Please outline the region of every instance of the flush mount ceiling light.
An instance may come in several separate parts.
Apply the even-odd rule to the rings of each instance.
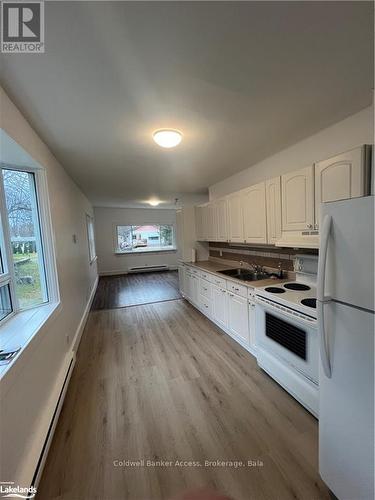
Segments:
[[[159,205],[160,203],[160,201],[155,199],[151,199],[153,200],[149,200],[148,202],[151,206],[155,207]]]
[[[177,130],[171,129],[162,129],[156,130],[153,134],[153,138],[156,143],[160,146],[164,148],[172,148],[177,146],[181,142],[182,138],[182,133]]]

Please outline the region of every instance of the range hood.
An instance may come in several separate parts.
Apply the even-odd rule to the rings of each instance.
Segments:
[[[319,233],[316,229],[312,231],[288,231],[282,232],[281,238],[275,242],[275,246],[281,247],[302,248],[319,249]]]

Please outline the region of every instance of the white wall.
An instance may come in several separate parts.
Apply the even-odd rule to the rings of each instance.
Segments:
[[[37,162],[46,169],[56,252],[58,275],[62,307],[43,327],[37,349],[28,346],[21,357],[6,374],[0,385],[1,427],[0,457],[1,461],[1,480],[14,481],[29,487],[50,422],[59,390],[66,360],[70,358],[76,333],[85,312],[89,297],[95,286],[97,278],[96,262],[89,265],[85,213],[93,213],[92,206],[8,97],[0,86],[1,128],[12,138]],[[72,234],[77,235],[77,243],[73,242]]]
[[[159,224],[171,224],[176,225],[176,211],[167,209],[143,209],[121,208],[112,208],[94,207],[96,248],[98,257],[98,266],[99,274],[117,274],[126,273],[129,267],[136,266],[165,264],[175,269],[177,265],[177,254],[175,251],[167,252],[160,252],[133,254],[115,254],[115,229],[116,225],[138,225],[158,223]]]
[[[280,152],[224,180],[213,185],[209,189],[209,196],[212,200],[265,180],[312,164],[317,161],[330,157],[363,144],[372,144],[374,139],[373,108],[369,107],[359,112]]]

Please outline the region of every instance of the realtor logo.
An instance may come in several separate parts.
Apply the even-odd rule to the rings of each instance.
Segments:
[[[44,53],[44,1],[37,2],[30,1],[9,1],[5,0],[1,2],[1,51],[4,53]]]

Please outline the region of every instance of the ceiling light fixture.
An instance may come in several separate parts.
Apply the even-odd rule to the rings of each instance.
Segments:
[[[149,200],[148,202],[151,206],[155,207],[159,205],[160,203],[160,201],[155,199],[151,199],[153,200]]]
[[[181,142],[182,138],[182,133],[177,130],[169,129],[162,129],[156,130],[153,134],[153,138],[156,143],[160,146],[164,148],[172,148],[177,146]]]

